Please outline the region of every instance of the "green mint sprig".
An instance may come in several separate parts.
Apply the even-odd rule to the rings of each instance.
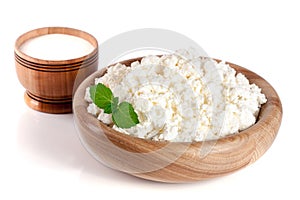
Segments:
[[[114,96],[111,90],[103,84],[101,83],[98,84],[90,87],[90,96],[93,102],[96,105],[100,108],[104,110],[104,113],[111,114],[112,112],[112,119],[116,126],[120,127],[121,128],[129,128],[134,126],[139,123],[138,117],[131,104],[125,101],[120,103],[119,102],[119,98]]]

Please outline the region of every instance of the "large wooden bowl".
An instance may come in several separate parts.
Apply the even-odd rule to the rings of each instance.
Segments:
[[[94,83],[94,79],[101,76],[105,73],[106,69],[101,70],[96,72],[83,81],[75,94],[73,101],[73,108],[75,123],[77,127],[81,141],[94,158],[108,166],[114,169],[142,178],[156,181],[177,183],[182,182],[191,182],[225,175],[236,171],[254,162],[264,154],[272,144],[276,136],[281,123],[282,115],[282,108],[280,100],[276,92],[270,84],[257,74],[235,64],[227,63],[237,71],[242,73],[253,83],[257,84],[262,90],[268,100],[262,107],[256,124],[249,128],[237,134],[212,141],[187,143],[163,142],[159,142],[141,139],[120,133],[100,122],[93,116],[87,112],[88,103],[84,99],[85,89]],[[123,64],[130,65],[135,59],[123,61]]]

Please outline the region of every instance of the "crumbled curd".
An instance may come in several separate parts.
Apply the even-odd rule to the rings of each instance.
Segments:
[[[115,97],[119,97],[120,102],[126,101],[132,104],[138,116],[140,123],[128,129],[123,129],[113,125],[114,129],[123,133],[137,137],[146,139],[176,141],[187,142],[209,140],[236,133],[249,127],[255,123],[260,108],[267,100],[265,96],[257,85],[249,83],[248,79],[241,73],[236,74],[236,71],[223,61],[219,63],[211,59],[205,58],[194,58],[186,59],[181,56],[175,54],[171,54],[160,57],[154,56],[146,56],[139,62],[133,62],[130,67],[120,64],[109,67],[105,75],[95,80],[95,84],[102,83],[111,89]],[[93,103],[90,97],[89,88],[87,88],[85,98],[89,103],[87,111],[98,118],[101,122],[112,125],[111,114],[106,114]]]

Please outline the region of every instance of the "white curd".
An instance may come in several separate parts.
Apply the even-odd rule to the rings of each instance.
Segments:
[[[261,105],[267,101],[265,95],[261,93],[261,89],[254,84],[250,84],[247,78],[241,73],[236,74],[236,71],[224,62],[217,63],[213,60],[200,58],[194,59],[185,59],[175,54],[160,57],[154,56],[149,56],[145,57],[139,62],[132,63],[130,68],[120,63],[108,68],[107,73],[102,77],[96,79],[94,84],[102,83],[108,87],[113,91],[114,96],[119,97],[120,102],[126,101],[132,104],[139,118],[140,123],[133,127],[126,129],[119,128],[114,125],[113,128],[123,133],[145,139],[174,141],[176,142],[183,141],[187,142],[213,139],[228,135],[237,133],[249,127],[255,123]],[[112,123],[110,114],[106,114],[94,104],[92,102],[89,95],[89,88],[87,87],[85,99],[90,103],[87,109],[89,113],[93,114],[101,121],[107,124]]]

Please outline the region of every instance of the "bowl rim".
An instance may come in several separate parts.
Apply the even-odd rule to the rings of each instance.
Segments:
[[[273,87],[263,78],[257,74],[245,68],[233,63],[225,61],[225,63],[229,65],[236,70],[236,73],[241,73],[245,75],[251,84],[254,83],[261,88],[262,92],[267,97],[267,102],[261,106],[259,113],[256,120],[255,124],[244,130],[234,134],[232,134],[222,137],[216,139],[200,141],[184,142],[175,142],[163,140],[164,141],[157,141],[140,138],[125,134],[115,130],[109,127],[98,119],[87,112],[85,117],[96,120],[102,128],[106,127],[114,133],[122,137],[130,138],[134,140],[141,141],[154,144],[155,145],[163,146],[169,143],[173,143],[184,144],[188,143],[192,145],[197,145],[201,144],[205,142],[211,142],[226,143],[236,137],[242,135],[246,135],[251,136],[251,134],[255,134],[258,130],[266,124],[277,124],[276,130],[278,130],[280,126],[282,118],[282,105],[279,97],[277,93]],[[94,84],[94,79],[103,76],[108,68],[118,63],[124,64],[128,67],[130,67],[130,63],[137,61],[139,61],[144,57],[138,57],[121,61],[110,65],[95,72],[85,79],[79,86],[75,92],[73,96],[73,111],[74,115],[77,115],[77,99],[81,90],[85,91],[86,87]],[[218,62],[223,61],[220,59],[211,58]],[[89,103],[84,100],[86,104],[86,109]],[[275,131],[275,138],[277,134],[277,131]],[[266,85],[263,87],[261,86]]]

